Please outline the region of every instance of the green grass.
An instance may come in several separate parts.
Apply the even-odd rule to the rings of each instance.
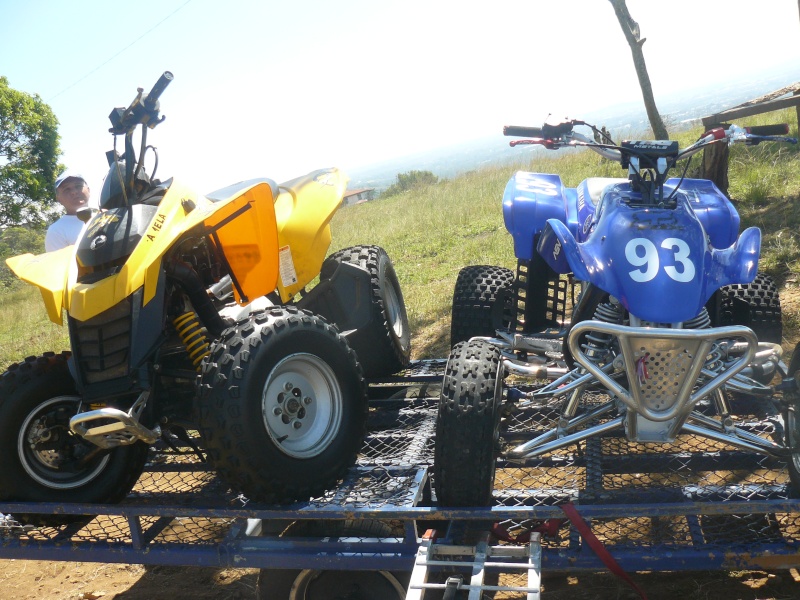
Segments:
[[[395,196],[341,209],[332,221],[333,240],[330,252],[357,244],[379,244],[390,254],[401,282],[411,324],[415,357],[446,356],[452,291],[459,268],[472,264],[488,264],[515,267],[511,237],[504,228],[501,200],[506,182],[519,167],[497,165]],[[732,149],[729,172],[730,194],[742,217],[742,226],[759,225],[763,232],[761,269],[772,274],[782,286],[791,285],[800,269],[800,153],[796,147],[763,144],[755,147],[736,146]],[[17,291],[0,293],[0,369],[28,355],[67,348],[66,330],[48,322],[38,292],[29,287]],[[619,166],[589,151],[547,154],[522,169],[560,174],[565,184],[572,187],[588,176],[625,177],[625,173]],[[741,121],[739,126],[790,121],[793,135],[798,135],[794,109]],[[793,342],[800,322],[798,303],[787,303],[784,311],[789,340]],[[698,128],[674,135],[683,147],[695,140],[702,130]],[[696,168],[702,159],[698,154],[691,165]]]
[[[11,364],[29,356],[39,355],[46,351],[59,351],[69,349],[69,342],[66,328],[52,323],[48,318],[38,289],[31,286],[22,286],[13,290],[0,293],[0,368],[4,369]]]

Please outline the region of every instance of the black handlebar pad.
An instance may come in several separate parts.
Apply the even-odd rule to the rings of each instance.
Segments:
[[[516,126],[504,126],[503,131],[504,136],[530,137],[539,138],[543,136],[543,132],[541,128],[536,127]]]
[[[165,71],[150,91],[146,98],[145,103],[148,108],[152,108],[155,104],[162,93],[173,79],[173,75],[170,71]]]
[[[753,126],[743,128],[749,133],[755,135],[769,136],[774,135],[785,135],[789,133],[789,124],[775,124],[773,125]]]

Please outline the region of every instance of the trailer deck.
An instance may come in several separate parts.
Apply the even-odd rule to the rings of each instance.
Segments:
[[[787,466],[778,459],[751,454],[688,434],[673,444],[636,444],[615,436],[590,439],[585,443],[521,463],[498,463],[493,508],[437,508],[431,479],[438,390],[444,360],[419,361],[395,378],[370,383],[369,431],[357,463],[338,486],[321,497],[287,506],[256,504],[230,491],[190,447],[165,448],[153,453],[143,476],[125,502],[115,505],[0,502],[0,558],[185,566],[412,571],[424,532],[435,528],[449,543],[464,543],[464,530],[505,532],[505,545],[527,545],[526,532],[543,532],[532,537],[541,543],[540,563],[542,571],[597,571],[606,568],[565,515],[560,505],[570,501],[624,570],[780,569],[800,566],[800,500],[789,497]],[[504,420],[503,443],[516,443],[533,436],[555,416],[548,406],[510,412]],[[738,424],[763,435],[778,434],[782,423],[771,415],[759,414],[741,400],[737,416]],[[379,537],[340,535],[326,525],[349,520],[378,520],[393,532]],[[71,515],[77,520],[69,524],[35,527],[19,524],[18,516],[28,514]],[[313,522],[314,527],[288,527],[295,522]]]

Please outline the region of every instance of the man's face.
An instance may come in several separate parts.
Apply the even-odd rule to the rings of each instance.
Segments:
[[[90,191],[85,181],[79,178],[70,177],[63,182],[56,190],[56,200],[66,209],[66,213],[70,215],[75,215],[79,208],[87,205],[90,195]]]

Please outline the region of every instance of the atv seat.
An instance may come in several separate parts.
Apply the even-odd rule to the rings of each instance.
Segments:
[[[259,183],[266,183],[270,186],[273,200],[277,198],[279,193],[278,185],[273,180],[266,178],[256,178],[233,184],[206,194],[206,198],[214,202],[218,202],[239,194],[244,190],[248,189]]]
[[[586,193],[594,206],[597,207],[603,192],[609,185],[628,182],[628,180],[624,178],[593,177],[585,179],[584,181]]]

